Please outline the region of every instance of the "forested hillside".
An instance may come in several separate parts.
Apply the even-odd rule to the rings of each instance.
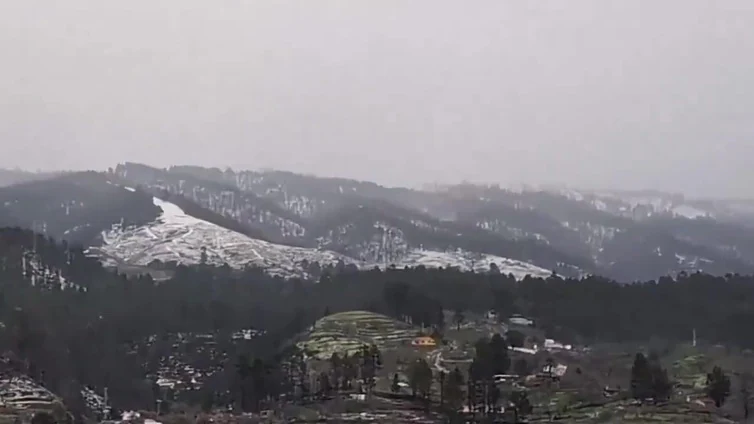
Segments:
[[[233,390],[234,358],[243,353],[270,354],[327,310],[331,312],[364,309],[395,316],[411,315],[414,323],[442,327],[442,309],[484,312],[494,307],[503,317],[516,312],[532,318],[547,335],[563,340],[579,342],[645,340],[656,337],[672,341],[687,340],[694,328],[701,341],[754,348],[754,337],[748,325],[754,318],[754,276],[715,277],[704,274],[682,275],[676,280],[663,278],[656,282],[623,285],[597,277],[575,280],[529,278],[519,281],[498,273],[463,273],[455,270],[411,269],[361,271],[332,268],[324,269],[318,283],[272,278],[257,270],[233,271],[226,267],[179,267],[173,279],[157,284],[148,277],[130,279],[107,270],[78,250],[23,230],[6,228],[0,231],[0,319],[4,324],[0,345],[6,356],[23,359],[16,366],[54,391],[70,380],[101,390],[107,386],[113,402],[119,409],[150,405],[154,399],[153,384],[161,371],[158,355],[166,354],[153,343],[170,334],[210,334],[226,350],[222,356],[203,357],[208,351],[198,350],[187,357],[194,367],[211,366],[216,371],[199,392]],[[265,330],[267,334],[242,343],[234,342],[231,334],[249,328]]]
[[[16,225],[42,232],[54,237],[80,243],[91,243],[103,231],[109,229],[114,225],[124,226],[137,225],[153,220],[159,214],[159,209],[153,204],[151,196],[139,191],[129,191],[111,183],[105,174],[93,172],[69,173],[58,177],[18,184],[0,188],[0,226]]]

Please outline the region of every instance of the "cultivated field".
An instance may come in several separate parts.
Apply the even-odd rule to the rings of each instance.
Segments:
[[[381,350],[410,345],[412,339],[417,336],[420,330],[410,325],[383,315],[366,311],[349,311],[326,316],[316,322],[304,341],[299,342],[298,346],[316,358],[324,360],[328,359],[336,352],[340,355],[356,353],[364,345],[376,345]]]

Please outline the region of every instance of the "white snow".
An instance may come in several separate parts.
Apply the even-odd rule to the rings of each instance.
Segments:
[[[601,211],[605,211],[607,210],[607,206],[605,202],[601,200],[597,199],[596,198],[593,202],[594,207],[598,210]]]
[[[679,205],[672,209],[673,214],[684,217],[689,219],[693,219],[707,216],[707,213],[691,206],[687,205]]]
[[[139,227],[123,229],[116,225],[110,231],[102,233],[103,244],[99,249],[105,263],[112,264],[112,258],[117,258],[123,264],[141,266],[146,266],[154,260],[165,262],[173,261],[188,265],[201,263],[202,248],[206,249],[207,264],[220,265],[226,263],[232,268],[241,269],[247,266],[257,266],[265,269],[268,273],[285,277],[304,276],[305,272],[301,265],[302,261],[318,262],[322,265],[333,264],[341,260],[346,264],[353,264],[360,268],[369,269],[379,266],[383,268],[393,265],[399,268],[423,265],[428,268],[453,266],[462,270],[489,271],[491,263],[495,263],[503,274],[513,274],[518,280],[528,275],[543,277],[551,276],[551,271],[524,262],[497,256],[467,252],[461,250],[444,252],[406,247],[400,254],[388,261],[376,259],[361,261],[329,250],[288,246],[259,240],[186,214],[178,205],[153,197],[154,204],[162,209],[162,213],[155,221]]]
[[[162,214],[153,222],[143,226],[127,229],[117,228],[102,234],[103,244],[99,249],[104,255],[118,258],[126,264],[144,266],[155,260],[166,262],[173,261],[187,265],[201,263],[202,247],[206,248],[207,263],[217,265],[227,263],[231,268],[241,269],[247,266],[256,266],[264,268],[271,274],[289,277],[304,274],[299,264],[304,260],[311,262],[317,261],[322,265],[334,263],[341,259],[347,264],[355,261],[334,252],[281,245],[252,238],[186,214],[182,209],[173,203],[154,198],[153,203],[162,209]]]
[[[545,278],[551,275],[552,271],[528,263],[498,256],[468,252],[461,250],[446,252],[418,249],[410,249],[398,261],[390,264],[400,268],[407,266],[413,267],[422,265],[428,268],[432,268],[452,266],[465,270],[473,270],[477,272],[488,272],[491,264],[495,263],[503,275],[513,274],[516,279],[523,279],[526,275]]]

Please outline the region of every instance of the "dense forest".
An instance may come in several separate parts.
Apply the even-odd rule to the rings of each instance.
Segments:
[[[365,309],[394,316],[409,316],[416,323],[442,327],[442,309],[483,312],[493,308],[502,316],[518,313],[532,318],[547,334],[563,341],[587,344],[597,342],[644,341],[655,338],[671,341],[689,340],[693,328],[701,341],[743,348],[754,348],[754,334],[749,327],[754,320],[754,277],[734,275],[715,277],[700,273],[627,285],[594,276],[582,279],[528,278],[518,281],[493,269],[485,273],[462,272],[452,269],[400,269],[361,271],[343,267],[323,267],[319,281],[287,280],[269,276],[254,268],[236,272],[227,267],[177,267],[171,280],[155,282],[148,276],[129,278],[104,268],[80,249],[21,229],[0,228],[0,348],[4,353],[4,366],[28,374],[58,393],[71,392],[71,381],[100,390],[107,386],[113,403],[120,408],[132,408],[154,404],[154,382],[148,378],[156,344],[144,344],[143,340],[160,340],[175,333],[212,333],[224,344],[226,376],[235,375],[236,357],[269,358],[288,346],[287,341],[327,312]],[[265,330],[266,334],[241,344],[230,343],[231,333],[250,328]],[[218,386],[234,387],[230,376]]]
[[[77,172],[46,180],[37,180],[1,188],[0,193],[0,227],[17,226],[35,229],[57,238],[79,243],[90,244],[95,243],[101,232],[110,229],[115,224],[124,226],[139,225],[152,221],[160,214],[160,209],[154,205],[152,195],[139,191],[132,192],[110,183],[105,175],[94,172]]]

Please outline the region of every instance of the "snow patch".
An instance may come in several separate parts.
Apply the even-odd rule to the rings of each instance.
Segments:
[[[546,278],[552,275],[551,271],[529,263],[493,255],[475,253],[462,250],[450,251],[445,252],[420,249],[409,249],[400,260],[390,264],[400,268],[407,266],[411,267],[424,266],[428,268],[451,267],[456,267],[463,271],[488,272],[493,263],[497,265],[501,274],[511,274],[519,280],[527,276]]]
[[[263,268],[269,273],[287,278],[307,275],[301,264],[317,262],[322,266],[342,262],[364,269],[396,267],[456,267],[464,271],[488,272],[494,262],[502,273],[522,280],[527,274],[536,277],[548,277],[552,272],[525,262],[502,257],[459,250],[453,251],[439,251],[411,248],[402,241],[402,234],[393,234],[393,229],[382,223],[374,224],[382,230],[381,246],[390,245],[392,254],[387,256],[383,250],[360,260],[328,250],[296,247],[272,243],[250,237],[189,215],[175,204],[155,197],[152,202],[162,210],[159,217],[151,223],[137,227],[124,229],[116,225],[109,231],[102,233],[103,245],[98,249],[103,263],[140,266],[147,266],[155,260],[190,265],[199,264],[204,256],[208,265],[226,265],[236,269],[252,266]]]
[[[134,228],[124,229],[116,227],[102,234],[103,245],[99,249],[104,256],[118,258],[128,265],[147,266],[153,261],[172,262],[188,265],[200,264],[202,257],[202,247],[206,252],[207,264],[216,265],[228,264],[231,268],[242,269],[249,266],[261,267],[271,274],[285,277],[304,276],[304,271],[300,265],[304,260],[327,265],[342,260],[346,263],[354,263],[352,259],[334,252],[281,245],[259,240],[186,214],[179,206],[155,197],[152,202],[162,210],[161,214],[154,222]]]
[[[694,219],[707,216],[707,213],[691,206],[687,205],[680,205],[673,208],[672,211],[673,215],[684,217],[690,219]]]

